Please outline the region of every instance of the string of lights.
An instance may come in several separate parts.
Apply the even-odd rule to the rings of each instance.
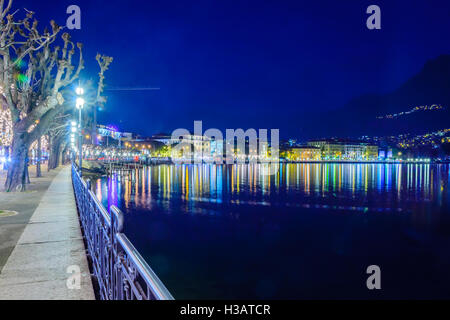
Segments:
[[[6,109],[4,109],[0,107],[0,145],[1,147],[10,146],[12,142],[13,134],[12,127],[12,123],[10,110]]]
[[[10,110],[6,109],[0,108],[0,147],[6,147],[11,146],[12,141],[13,137],[12,122]],[[44,135],[41,138],[41,147],[43,151],[48,151],[49,147],[48,137]],[[31,145],[30,150],[37,149],[37,140]]]

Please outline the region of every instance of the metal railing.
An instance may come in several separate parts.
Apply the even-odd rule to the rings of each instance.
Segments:
[[[82,179],[76,167],[72,164],[72,179],[76,201],[89,255],[91,260],[93,276],[97,279],[100,300],[173,300],[172,296],[164,285],[128,239],[122,232],[124,219],[123,213],[117,207],[111,206],[110,215],[90,189],[90,182]]]

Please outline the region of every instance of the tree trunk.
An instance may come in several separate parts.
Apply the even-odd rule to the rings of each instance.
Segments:
[[[12,143],[12,148],[10,157],[11,161],[8,167],[7,178],[5,182],[5,189],[7,192],[16,191],[23,191],[26,189],[27,177],[27,159],[29,146],[25,139],[24,135],[14,135]]]
[[[49,170],[54,169],[59,166],[61,149],[61,139],[57,139],[53,138],[50,150],[49,162],[48,164]]]
[[[61,153],[61,143],[58,143],[58,147],[55,151],[56,154],[55,155],[56,159],[55,168],[59,166],[60,165]]]
[[[63,142],[61,148],[61,163],[64,165],[70,162],[70,149],[68,148],[68,144],[65,142]]]
[[[29,160],[28,151],[27,154],[25,161],[24,174],[25,178],[25,182],[26,184],[30,184],[29,169],[28,171],[29,164]]]
[[[98,145],[97,130],[97,105],[96,103],[93,107],[93,121],[91,133],[91,141],[94,146]]]
[[[41,150],[41,136],[37,141],[37,154],[36,171],[36,177],[42,177],[41,168],[42,148]]]
[[[48,137],[48,149],[49,155],[47,163],[47,171],[50,171],[51,169],[51,164],[52,158],[51,160],[52,155],[52,151],[54,140],[51,134],[49,134]]]

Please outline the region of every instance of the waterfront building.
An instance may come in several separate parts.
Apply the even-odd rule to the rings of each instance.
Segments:
[[[291,161],[314,161],[321,160],[322,158],[321,149],[317,147],[311,146],[300,146],[296,147],[293,147],[288,149],[286,155],[287,159]]]
[[[182,136],[180,141],[184,145],[181,149],[183,158],[198,160],[201,159],[206,160],[205,157],[211,157],[211,138],[207,136],[191,134]]]
[[[168,146],[175,144],[180,143],[181,139],[175,139],[170,135],[166,133],[157,133],[159,134],[154,134],[149,140],[160,142]]]
[[[341,159],[344,153],[344,145],[341,143],[336,142],[331,140],[316,140],[314,141],[310,141],[308,142],[308,146],[319,148],[321,152],[321,156],[322,160],[326,160]]]
[[[269,160],[273,156],[271,153],[271,147],[269,143],[258,139],[258,137],[253,145],[247,136],[241,145],[235,141],[233,142],[220,139],[213,137],[189,134],[181,137],[180,141],[183,145],[179,148],[180,152],[178,158],[200,160],[213,162],[232,161],[244,162],[251,161],[260,161],[264,162]]]
[[[309,141],[307,145],[319,148],[321,152],[321,156],[323,160],[347,160],[351,161],[378,160],[378,146],[364,142],[358,142],[342,140],[327,139],[325,140],[319,140]]]
[[[342,158],[342,159],[347,160],[374,160],[378,159],[378,147],[373,145],[369,145],[365,143],[360,143],[358,144],[345,144],[344,147],[344,152]]]
[[[98,136],[97,134],[98,145],[110,146],[111,145],[118,145],[119,147],[123,145],[127,142],[133,141],[133,134],[128,132],[119,132],[116,127],[102,125],[98,124],[97,129]],[[90,138],[85,137],[88,139]]]
[[[223,140],[219,139],[212,139],[210,142],[210,155],[215,158],[213,159],[219,161],[223,159],[224,152],[224,145]]]
[[[374,145],[369,145],[369,144],[365,146],[366,151],[365,155],[366,159],[375,160],[373,159],[378,159],[378,146]]]

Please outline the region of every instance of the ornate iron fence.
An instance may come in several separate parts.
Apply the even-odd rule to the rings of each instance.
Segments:
[[[90,189],[90,182],[82,180],[74,164],[72,170],[72,180],[81,223],[86,241],[88,252],[92,262],[93,274],[97,280],[99,288],[99,295],[102,300],[173,300],[172,296],[157,276],[128,239],[122,232],[124,219],[123,214],[117,207],[111,206],[110,215]]]

